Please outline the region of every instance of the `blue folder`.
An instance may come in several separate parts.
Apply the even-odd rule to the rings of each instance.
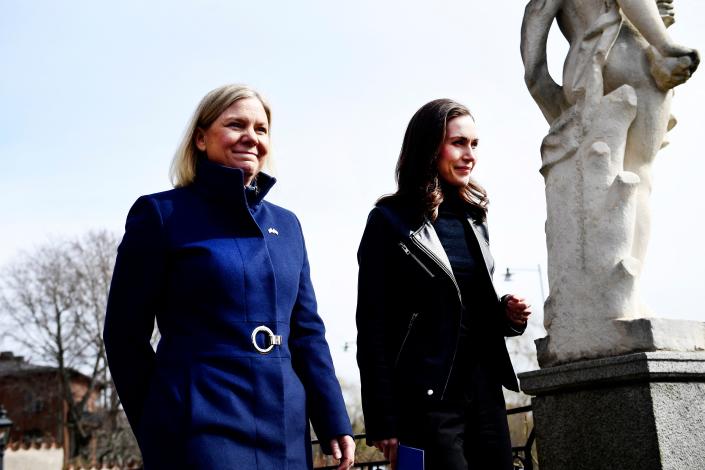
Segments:
[[[397,470],[424,470],[424,450],[399,444],[397,451]]]

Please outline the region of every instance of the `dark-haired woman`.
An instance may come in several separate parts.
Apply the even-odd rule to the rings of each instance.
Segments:
[[[493,261],[489,251],[486,217],[488,199],[485,190],[470,177],[477,160],[478,135],[473,117],[465,106],[444,98],[430,102],[418,110],[407,127],[396,170],[398,191],[379,200],[370,214],[358,253],[359,271],[357,315],[358,337],[358,362],[361,373],[363,405],[368,442],[379,448],[395,467],[398,444],[424,449],[426,470],[512,469],[512,457],[502,387],[519,390],[503,337],[524,332],[531,307],[521,298],[509,294],[499,299],[492,284]]]

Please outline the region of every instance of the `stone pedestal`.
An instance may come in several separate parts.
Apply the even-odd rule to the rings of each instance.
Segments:
[[[593,322],[585,319],[569,333],[562,331],[555,333],[551,331],[548,336],[536,340],[538,364],[543,368],[581,360],[628,354],[634,352],[659,351],[705,352],[705,322],[697,321],[656,318],[637,318]]]
[[[533,395],[532,400],[540,470],[678,470],[705,469],[705,352],[666,352],[660,351],[629,354],[572,363],[520,374],[521,387],[526,394]]]

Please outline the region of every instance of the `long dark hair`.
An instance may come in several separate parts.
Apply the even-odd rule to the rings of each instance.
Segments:
[[[419,214],[431,220],[435,220],[438,213],[438,207],[444,199],[443,185],[437,169],[438,154],[445,137],[447,123],[454,118],[462,116],[473,116],[466,106],[449,99],[437,99],[422,106],[414,115],[408,124],[396,167],[397,192],[383,198],[379,201],[400,199],[412,204],[414,210]],[[457,188],[459,198],[466,203],[470,212],[481,220],[485,219],[489,201],[485,189],[472,179],[466,186]]]

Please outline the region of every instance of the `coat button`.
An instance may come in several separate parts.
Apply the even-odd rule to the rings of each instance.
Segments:
[[[426,393],[428,396],[432,396],[434,393],[435,392],[431,389],[428,389]]]

